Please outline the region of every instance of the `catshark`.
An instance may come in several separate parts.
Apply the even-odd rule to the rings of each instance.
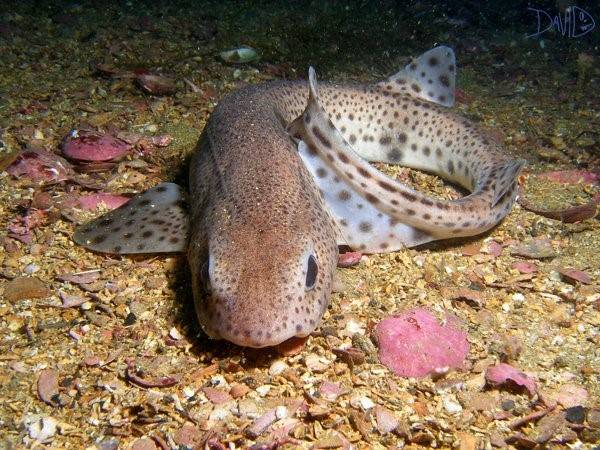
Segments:
[[[173,252],[187,252],[198,319],[207,336],[257,348],[279,344],[289,338],[307,336],[319,325],[330,299],[340,244],[367,253],[390,252],[440,239],[476,235],[494,227],[509,213],[517,195],[517,178],[524,161],[510,158],[497,143],[487,139],[474,125],[448,108],[454,104],[456,64],[452,49],[440,45],[413,60],[404,69],[382,82],[369,85],[318,84],[312,67],[307,81],[275,81],[243,88],[225,97],[216,107],[204,129],[190,162],[188,207],[184,190],[174,183],[162,183],[132,198],[128,203],[76,229],[74,242],[95,251],[120,254]],[[369,162],[391,163],[431,172],[472,192],[456,201],[443,200],[418,192],[375,169]]]

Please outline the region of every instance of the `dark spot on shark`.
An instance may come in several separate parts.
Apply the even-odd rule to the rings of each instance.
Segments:
[[[100,244],[107,240],[107,236],[105,235],[98,235],[92,239],[92,244]]]
[[[450,81],[448,76],[449,75],[443,74],[439,76],[439,80],[442,85],[446,87],[450,87]]]
[[[417,200],[417,196],[413,194],[408,192],[403,191],[399,193],[402,197],[411,202],[413,202]]]
[[[351,195],[349,191],[345,190],[341,190],[338,194],[338,199],[342,201],[348,201],[351,197]]]
[[[371,231],[372,229],[372,224],[369,222],[361,222],[359,226],[360,231],[366,233]]]
[[[378,199],[373,195],[369,193],[368,192],[365,196],[365,198],[369,203],[376,204],[379,202],[379,199]]]
[[[402,160],[403,156],[402,152],[398,149],[397,148],[393,148],[387,153],[387,157],[390,161],[395,162],[399,162]]]
[[[455,172],[454,164],[453,161],[448,161],[447,165],[448,171],[449,173],[453,175]]]
[[[313,133],[317,138],[325,147],[329,148],[333,147],[330,141],[324,136],[322,132],[318,127],[314,126],[312,128]]]
[[[371,176],[367,170],[361,167],[357,167],[357,170],[359,174],[365,178],[370,178]]]
[[[418,93],[422,90],[421,89],[416,83],[412,83],[414,84],[411,84],[411,88],[414,92]]]
[[[337,155],[340,160],[341,161],[346,164],[348,164],[350,161],[348,157],[345,153],[341,152],[338,152]]]
[[[439,61],[438,60],[435,56],[433,56],[429,58],[428,63],[431,67],[433,67],[437,65]]]
[[[380,180],[378,183],[382,188],[390,192],[396,192],[396,188],[388,182]]]

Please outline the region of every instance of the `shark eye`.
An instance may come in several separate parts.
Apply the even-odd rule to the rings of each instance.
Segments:
[[[310,255],[308,258],[306,277],[305,285],[307,290],[314,288],[316,281],[318,273],[318,267],[317,262],[314,256]]]

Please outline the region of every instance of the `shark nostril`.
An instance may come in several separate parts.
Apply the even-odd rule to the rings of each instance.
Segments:
[[[314,288],[316,281],[318,273],[318,266],[315,258],[312,254],[308,258],[306,277],[305,285],[307,290]]]

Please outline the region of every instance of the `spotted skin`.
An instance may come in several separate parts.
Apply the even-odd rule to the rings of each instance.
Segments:
[[[178,185],[171,183],[162,183],[138,195],[120,207],[77,229],[73,237],[76,243],[100,252],[123,254],[130,254],[156,252],[180,252],[186,249],[189,224],[183,191]]]
[[[507,212],[515,198],[515,178],[520,166],[483,138],[471,125],[437,104],[451,106],[454,93],[454,56],[443,46],[421,56],[388,80],[372,86],[346,86],[323,84],[317,97],[315,77],[312,73],[308,98],[306,81],[281,81],[246,87],[225,97],[216,107],[203,132],[191,161],[189,182],[190,200],[187,213],[181,206],[182,193],[167,183],[141,194],[126,205],[76,230],[75,241],[93,250],[114,253],[156,252],[187,250],[197,314],[202,328],[210,337],[226,339],[238,345],[254,347],[273,346],[291,337],[308,335],[318,326],[329,303],[338,254],[337,244],[347,244],[367,252],[383,252],[451,236],[475,234],[496,224]],[[473,194],[455,202],[439,202],[383,176],[365,161],[383,161],[428,170],[473,190]],[[156,209],[163,212],[172,227],[141,229]],[[133,224],[127,215],[136,212]]]

